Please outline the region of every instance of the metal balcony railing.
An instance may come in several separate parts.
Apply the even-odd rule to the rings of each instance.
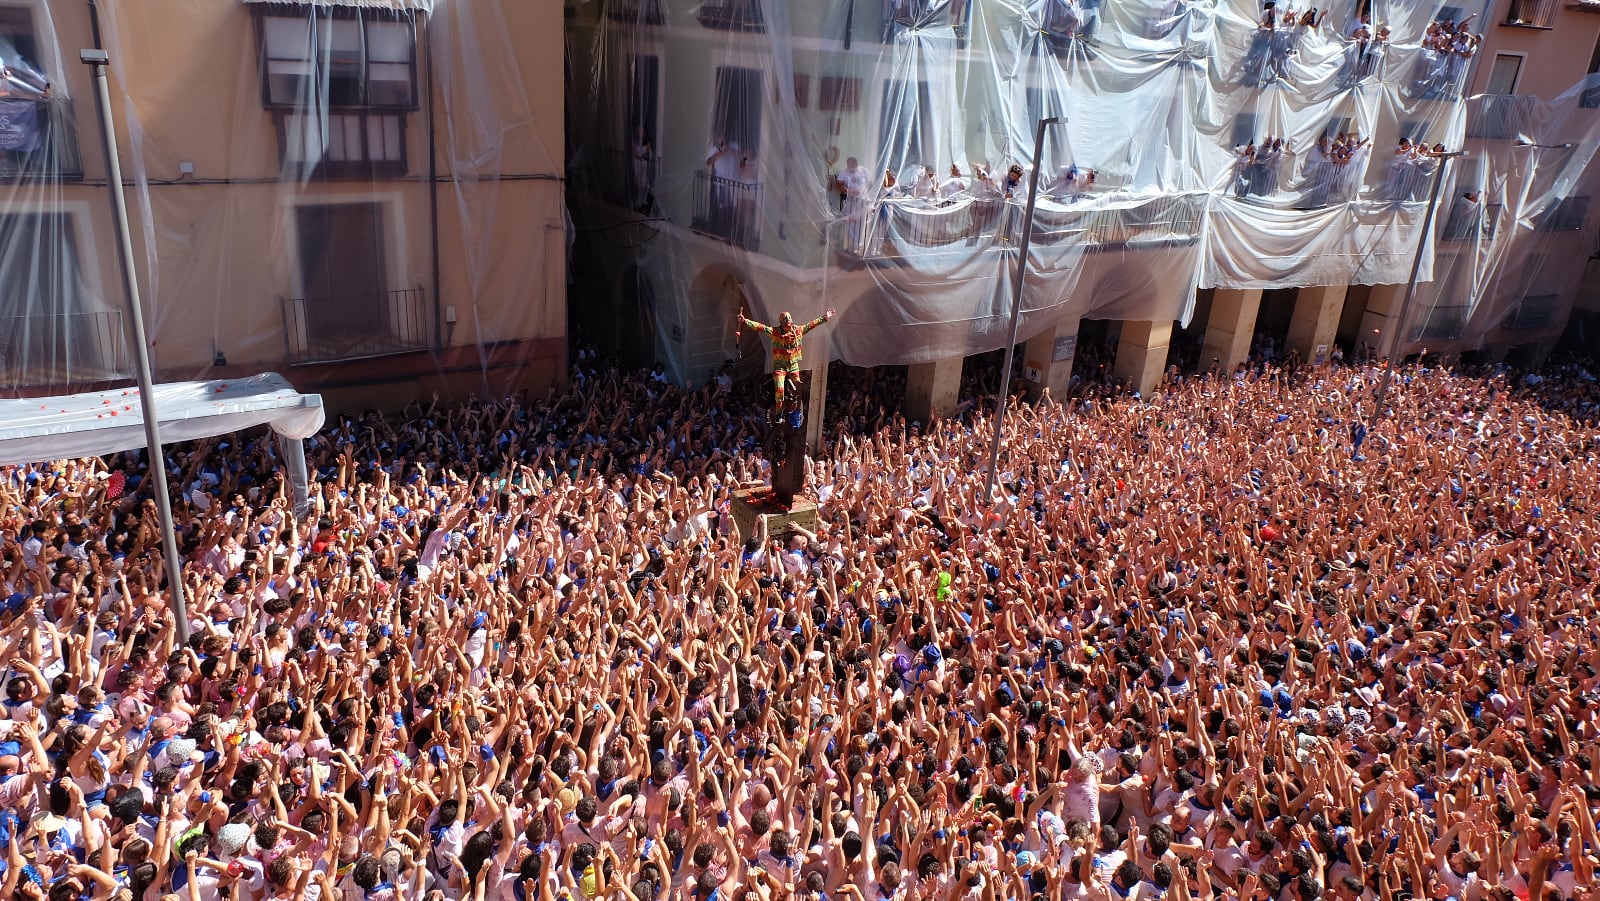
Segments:
[[[0,316],[0,390],[56,386],[81,385],[127,378],[131,373],[121,311],[16,316]]]
[[[762,201],[762,185],[758,182],[744,182],[715,176],[705,171],[696,172],[691,228],[750,251],[759,251]]]
[[[660,0],[609,0],[606,7],[606,16],[612,20],[627,24],[650,25],[660,25],[665,22]]]
[[[598,182],[599,193],[607,200],[634,209],[642,208],[653,194],[658,179],[660,158],[657,153],[642,159],[631,149],[612,147],[602,148],[600,156],[602,170],[593,174]]]
[[[1562,199],[1535,217],[1535,227],[1539,232],[1573,232],[1582,231],[1591,199],[1587,196],[1576,196]]]
[[[759,3],[754,0],[708,0],[700,6],[697,17],[702,26],[722,31],[744,31],[757,32],[766,30]]]
[[[830,241],[834,247],[859,258],[889,260],[993,238],[1011,240],[1020,236],[1024,204],[997,198],[936,207],[918,206],[916,201],[892,200],[868,207],[860,217],[835,219]],[[1202,200],[1194,197],[1164,196],[1134,205],[1037,215],[1031,241],[1041,246],[1087,241],[1091,253],[1111,248],[1190,243],[1198,240]]]
[[[1478,238],[1491,239],[1495,236],[1498,221],[1503,208],[1498,203],[1483,207],[1459,202],[1451,212],[1445,224],[1442,236],[1445,241],[1460,241]]]
[[[1537,98],[1529,95],[1482,95],[1468,101],[1466,136],[1470,138],[1499,139],[1510,139],[1528,133]]]
[[[282,300],[287,362],[295,364],[337,362],[425,350],[430,348],[434,317],[421,288],[395,290],[377,290],[335,297],[287,298]]]
[[[1510,26],[1538,28],[1553,28],[1559,0],[1510,0],[1504,24]]]
[[[1462,338],[1470,309],[1467,305],[1436,307],[1426,313],[1426,318],[1410,329],[1410,341],[1452,341]]]
[[[5,100],[0,105],[16,105],[19,121],[0,123],[0,127],[16,150],[0,150],[0,180],[11,181],[25,179],[52,180],[81,180],[84,174],[74,104],[70,99],[59,97],[48,100]]]
[[[1531,331],[1544,329],[1553,324],[1560,297],[1554,294],[1525,296],[1513,309],[1503,325],[1507,330],[1520,331]]]

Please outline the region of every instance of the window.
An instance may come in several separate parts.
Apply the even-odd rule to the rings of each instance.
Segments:
[[[1589,196],[1576,196],[1562,199],[1547,210],[1535,217],[1536,229],[1543,232],[1581,231],[1586,218],[1590,200]]]
[[[890,170],[899,173],[908,165],[937,165],[937,160],[926,158],[925,154],[936,151],[931,139],[932,107],[929,86],[926,81],[911,82],[892,78],[884,82],[880,112],[879,138],[880,154]]]
[[[127,374],[123,323],[117,310],[96,310],[89,288],[84,284],[74,216],[54,212],[0,214],[0,388],[86,383]]]
[[[1524,296],[1512,311],[1505,323],[1506,328],[1512,330],[1535,330],[1549,327],[1553,323],[1560,298],[1556,293]]]
[[[1468,111],[1466,136],[1473,138],[1508,139],[1521,136],[1531,116],[1535,98],[1521,95],[1496,95],[1488,94],[1468,100]]]
[[[336,113],[325,115],[286,113],[279,116],[279,128],[282,156],[287,167],[297,169],[306,177],[353,178],[391,177],[405,175],[407,159],[403,117],[397,114]]]
[[[26,69],[42,78],[44,69],[38,46],[31,8],[24,6],[0,6],[0,49],[9,49],[4,54],[5,62],[15,70]]]
[[[796,72],[793,77],[795,102],[798,109],[807,109],[809,105],[811,76],[807,73]]]
[[[415,109],[417,101],[414,30],[411,21],[367,11],[351,13],[344,6],[331,11],[320,7],[300,15],[272,14],[262,15],[261,48],[264,104],[270,108],[346,108]]]
[[[1600,72],[1600,37],[1597,37],[1596,43],[1588,70],[1590,77],[1587,81],[1590,86],[1583,91],[1580,100],[1581,107],[1592,108],[1600,107],[1600,80],[1593,77]]]
[[[1341,134],[1348,134],[1351,126],[1352,118],[1336,116],[1329,119],[1325,128],[1324,135],[1330,139],[1336,138]]]
[[[824,111],[854,112],[860,109],[862,86],[862,79],[836,76],[822,76],[819,85],[818,109]]]
[[[613,20],[627,24],[648,25],[663,25],[664,19],[659,0],[611,0],[607,5],[607,16]]]
[[[1505,25],[1539,28],[1549,28],[1553,26],[1558,0],[1510,0]]]
[[[716,91],[713,114],[714,130],[742,149],[746,156],[755,157],[759,152],[763,107],[762,70],[727,66],[721,66],[716,69]]]
[[[1255,139],[1257,116],[1253,113],[1240,112],[1235,116],[1229,148],[1241,147],[1252,143]]]
[[[1495,56],[1485,93],[1496,95],[1510,95],[1516,93],[1516,88],[1523,60],[1523,55],[1500,53]]]
[[[1460,23],[1465,15],[1464,8],[1459,6],[1447,5],[1440,8],[1439,12],[1435,17],[1435,21],[1442,22]]]
[[[628,100],[627,136],[630,141],[634,139],[638,130],[642,128],[647,140],[658,145],[658,105],[660,78],[660,62],[658,56],[650,55],[630,54],[628,58],[631,70]]]
[[[1414,143],[1426,142],[1428,131],[1428,122],[1424,120],[1406,120],[1401,124],[1399,136]]]
[[[1039,121],[1045,118],[1054,117],[1060,119],[1065,119],[1065,109],[1059,92],[1052,88],[1026,88],[1027,119],[1023,126],[1025,152],[1030,154],[1036,136],[1035,132]],[[1051,172],[1054,168],[1043,165],[1058,158],[1054,151],[1059,137],[1055,130],[1047,130],[1042,161],[1038,161],[1045,173]]]

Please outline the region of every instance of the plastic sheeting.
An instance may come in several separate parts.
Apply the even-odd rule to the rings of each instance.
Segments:
[[[560,103],[541,89],[560,75],[555,9],[505,0],[317,0],[308,4],[227,0],[98,0],[0,9],[0,55],[16,79],[0,86],[0,166],[15,165],[25,177],[0,184],[0,393],[49,393],[116,382],[131,375],[92,90],[75,51],[98,40],[112,58],[111,83],[153,362],[162,381],[276,369],[303,386],[418,381],[458,394],[557,381],[564,375],[566,219],[561,184]],[[326,365],[365,360],[356,376]]]
[[[145,447],[144,422],[137,387],[53,397],[0,400],[0,466],[113,454]],[[163,442],[176,443],[232,433],[268,424],[278,436],[298,441],[313,436],[322,426],[325,418],[320,396],[299,394],[281,375],[269,373],[234,381],[208,381],[161,384],[153,386]]]
[[[1563,266],[1530,267],[1523,260],[1580,211],[1600,133],[1588,108],[1600,84],[1581,83],[1559,98],[1461,96],[1476,58],[1481,12],[1437,3],[1372,2],[1315,10],[1234,0],[830,0],[800,5],[769,0],[597,0],[570,4],[568,102],[579,147],[572,157],[586,231],[623,299],[620,317],[649,316],[656,353],[682,378],[694,379],[735,353],[731,308],[745,305],[759,318],[841,311],[835,327],[809,340],[807,353],[862,365],[910,363],[995,349],[1005,341],[1028,176],[1037,162],[1042,184],[1023,302],[1025,336],[1067,317],[1188,320],[1197,289],[1404,284],[1422,241],[1417,336],[1468,344],[1501,327],[1532,289],[1567,277]],[[1440,151],[1471,154],[1450,164],[1432,235],[1420,234]],[[1035,122],[1055,116],[1041,160],[1032,160]],[[1431,327],[1437,309],[1459,309],[1460,328]],[[1571,146],[1557,154],[1519,149],[1518,142]],[[1476,202],[1484,212],[1477,226],[1461,204]]]

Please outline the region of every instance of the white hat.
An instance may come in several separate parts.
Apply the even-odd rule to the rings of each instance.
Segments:
[[[218,833],[217,842],[219,848],[229,855],[237,854],[244,846],[251,836],[251,827],[241,823],[229,823],[221,828]]]

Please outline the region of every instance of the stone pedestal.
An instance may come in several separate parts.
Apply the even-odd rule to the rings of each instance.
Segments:
[[[768,536],[781,536],[793,530],[792,526],[797,525],[813,533],[816,529],[818,518],[816,502],[804,497],[796,497],[790,506],[784,508],[767,489],[741,489],[735,491],[732,504],[732,512],[735,529],[741,543],[759,532],[758,522],[764,518]]]

